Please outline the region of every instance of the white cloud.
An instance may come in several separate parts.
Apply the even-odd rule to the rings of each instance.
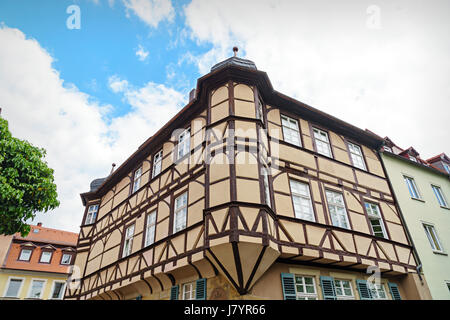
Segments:
[[[245,57],[255,62],[259,69],[267,72],[275,89],[362,128],[367,128],[381,135],[388,135],[402,147],[414,145],[425,159],[446,150],[448,138],[450,65],[448,58],[450,42],[446,32],[450,27],[445,15],[449,8],[448,2],[441,1],[432,6],[425,6],[421,1],[377,1],[380,29],[369,28],[374,22],[374,10],[368,10],[371,3],[356,1],[325,2],[321,1],[273,1],[269,0],[247,1],[230,0],[225,3],[214,0],[206,1],[194,0],[185,7],[186,23],[192,39],[201,44],[212,44],[211,50],[198,56],[187,53],[186,57],[195,63],[202,74],[209,72],[212,65],[232,55],[231,47],[238,45],[240,49],[238,56]]]
[[[139,43],[138,48],[135,53],[138,58],[138,60],[143,61],[145,61],[147,58],[149,54],[149,52],[144,49],[142,45],[140,45]]]
[[[161,21],[166,20],[170,22],[173,21],[175,14],[172,4],[170,0],[123,0],[123,4],[124,4],[127,10],[127,16],[129,16],[129,11],[131,11],[149,26],[156,28]]]
[[[83,209],[79,194],[88,191],[90,182],[94,179],[108,175],[113,162],[120,164],[165,123],[184,104],[186,95],[164,86],[150,82],[142,88],[135,88],[126,81],[115,77],[110,78],[109,85],[114,92],[122,94],[132,108],[131,112],[122,117],[111,119],[108,125],[104,118],[113,107],[96,102],[88,95],[78,90],[74,85],[66,83],[52,66],[54,59],[40,45],[36,40],[28,39],[20,30],[1,26],[0,31],[0,78],[0,98],[3,117],[8,120],[12,134],[47,150],[46,162],[55,170],[55,179],[61,206],[53,211],[45,214],[39,213],[33,224],[41,220],[47,226],[78,232],[83,213]]]

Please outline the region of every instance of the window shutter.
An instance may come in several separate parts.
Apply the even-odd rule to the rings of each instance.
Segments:
[[[372,300],[372,295],[368,286],[367,281],[363,280],[356,280],[356,285],[357,283],[358,290],[360,297],[361,300]]]
[[[290,273],[281,273],[281,279],[283,292],[284,300],[296,300],[296,296],[295,285],[294,275]]]
[[[206,300],[207,289],[206,282],[206,278],[203,278],[196,281],[196,300]]]
[[[388,284],[393,300],[402,300],[400,294],[397,284],[393,283],[388,283]]]
[[[334,280],[332,277],[325,276],[321,276],[320,279],[322,290],[324,300],[337,300]]]
[[[170,300],[178,300],[179,292],[179,286],[177,285],[178,286],[173,286],[171,289],[170,296]]]

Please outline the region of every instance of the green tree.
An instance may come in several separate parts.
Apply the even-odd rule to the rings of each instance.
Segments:
[[[36,147],[26,141],[18,139],[12,136],[8,128],[8,122],[4,119],[0,117],[0,234],[10,235],[20,231],[22,236],[26,236],[30,232],[30,227],[25,221],[34,218],[37,212],[45,212],[59,206],[59,202],[57,198],[56,186],[54,183],[53,170],[49,168],[44,160],[46,153],[44,149]]]

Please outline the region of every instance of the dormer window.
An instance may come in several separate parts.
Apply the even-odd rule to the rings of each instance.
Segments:
[[[384,151],[391,152],[392,154],[393,151],[391,147],[387,146],[383,146]]]
[[[417,159],[414,157],[410,155],[409,154],[409,159],[412,161],[417,162]]]

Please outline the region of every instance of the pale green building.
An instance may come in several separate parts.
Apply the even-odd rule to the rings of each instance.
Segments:
[[[434,164],[421,159],[416,151],[411,147],[405,150],[398,147],[388,138],[386,138],[386,145],[381,153],[382,159],[394,193],[403,216],[412,241],[417,251],[425,278],[430,290],[433,299],[450,300],[450,178],[449,174]],[[448,157],[441,157],[446,163]],[[450,165],[450,162],[445,165]]]

